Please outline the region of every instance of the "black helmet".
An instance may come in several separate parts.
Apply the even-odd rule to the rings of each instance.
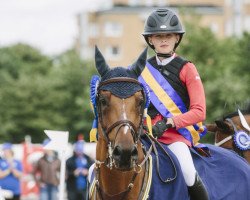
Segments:
[[[164,33],[176,33],[180,35],[180,39],[176,45],[175,46],[175,50],[179,44],[181,40],[183,35],[185,32],[182,27],[181,23],[177,16],[173,11],[163,8],[162,9],[158,9],[150,14],[145,23],[144,29],[144,33],[142,34],[144,37],[149,46],[154,49],[154,46],[149,43],[148,38],[149,36],[153,34]]]

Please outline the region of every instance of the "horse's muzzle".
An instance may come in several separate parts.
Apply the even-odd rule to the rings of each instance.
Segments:
[[[116,168],[117,168],[120,170],[125,170],[123,171],[131,170],[134,166],[135,163],[137,163],[138,157],[138,151],[136,145],[133,145],[132,148],[122,148],[122,147],[118,145],[114,147],[113,153],[113,157],[115,164]]]

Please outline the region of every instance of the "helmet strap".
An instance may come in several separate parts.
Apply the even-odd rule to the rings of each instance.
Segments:
[[[156,55],[159,57],[167,58],[171,57],[174,53],[174,51],[170,52],[172,53],[163,54],[165,53],[157,53],[156,51]]]

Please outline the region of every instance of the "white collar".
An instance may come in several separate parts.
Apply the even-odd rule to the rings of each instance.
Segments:
[[[162,65],[162,66],[166,65],[173,60],[176,55],[175,52],[171,57],[167,58],[166,58],[161,61],[160,60],[156,54],[156,60],[158,65]]]

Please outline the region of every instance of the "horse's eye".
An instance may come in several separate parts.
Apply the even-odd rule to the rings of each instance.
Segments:
[[[139,101],[139,103],[138,103],[140,107],[143,106],[144,106],[144,102],[145,102],[143,98],[142,97]]]
[[[108,101],[106,97],[102,96],[100,96],[99,101],[100,102],[102,106],[108,106]]]

